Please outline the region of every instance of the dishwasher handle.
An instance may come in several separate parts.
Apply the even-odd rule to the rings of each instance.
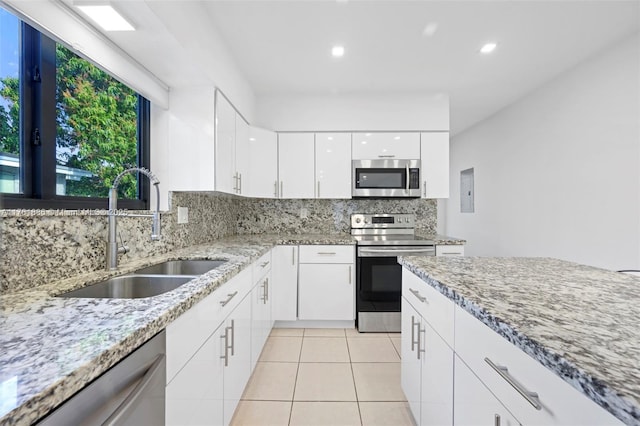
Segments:
[[[101,426],[113,426],[119,423],[131,410],[135,408],[136,404],[143,395],[157,374],[161,372],[164,365],[165,354],[161,354],[156,357],[154,361],[140,381],[127,397],[105,421]]]

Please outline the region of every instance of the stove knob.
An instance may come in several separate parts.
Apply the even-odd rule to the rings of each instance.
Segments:
[[[361,221],[361,219],[360,218],[356,218],[355,221],[356,223],[360,223]]]
[[[368,224],[369,223],[369,219],[367,218],[364,219],[365,224]]]

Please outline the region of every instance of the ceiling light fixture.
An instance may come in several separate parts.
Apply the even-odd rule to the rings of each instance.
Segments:
[[[334,47],[333,45],[331,52],[332,56],[338,58],[344,56],[345,51],[344,46],[339,45],[335,45]]]
[[[429,22],[425,27],[423,30],[423,36],[430,37],[432,37],[436,33],[438,28],[438,24],[435,22]]]
[[[135,31],[134,26],[129,22],[109,4],[103,3],[97,3],[77,2],[73,4],[89,18],[101,27],[104,31]]]
[[[480,50],[481,53],[486,54],[493,52],[496,48],[497,47],[497,43],[493,42],[489,42],[482,46],[482,47]]]

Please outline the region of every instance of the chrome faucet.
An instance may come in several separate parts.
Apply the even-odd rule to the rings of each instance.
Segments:
[[[117,216],[134,217],[152,217],[152,229],[151,240],[159,240],[161,233],[160,213],[159,210],[160,202],[159,181],[155,175],[147,169],[142,167],[134,167],[123,171],[117,175],[109,192],[108,219],[108,235],[106,257],[106,264],[107,270],[113,270],[117,269],[118,263],[118,254],[127,252],[127,247],[122,244],[119,246],[116,238],[117,232]],[[126,174],[139,172],[148,177],[151,183],[155,186],[157,196],[156,198],[157,202],[155,211],[151,214],[117,214],[117,188],[122,177]]]

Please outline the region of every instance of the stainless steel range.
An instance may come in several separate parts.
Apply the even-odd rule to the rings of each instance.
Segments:
[[[397,256],[435,256],[435,242],[415,235],[415,214],[352,214],[351,219],[351,234],[357,239],[356,294],[356,324],[360,332],[401,332],[401,311],[402,268],[397,262]]]

